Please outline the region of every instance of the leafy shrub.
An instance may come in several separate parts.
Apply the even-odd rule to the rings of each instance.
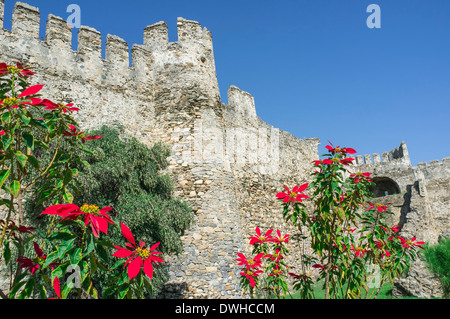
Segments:
[[[445,298],[448,298],[450,295],[450,238],[442,239],[437,245],[426,245],[424,251],[425,260],[427,265],[431,272],[435,274],[439,277],[442,284]]]

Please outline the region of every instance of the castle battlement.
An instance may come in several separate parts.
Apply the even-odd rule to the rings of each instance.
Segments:
[[[212,37],[210,31],[202,27],[198,22],[181,18],[177,18],[177,26],[178,42],[169,42],[167,23],[162,21],[146,27],[143,33],[143,44],[134,44],[130,47],[126,41],[115,35],[107,35],[105,46],[105,58],[101,57],[103,46],[101,33],[94,28],[87,26],[81,26],[77,36],[78,45],[76,51],[72,50],[72,26],[63,19],[52,14],[48,16],[45,33],[45,40],[39,40],[40,28],[40,9],[21,2],[16,2],[13,10],[11,31],[0,29],[0,34],[4,42],[9,42],[7,47],[12,53],[4,52],[15,60],[22,60],[24,56],[33,56],[45,66],[98,83],[106,83],[117,86],[126,83],[148,90],[150,86],[161,73],[174,71],[174,68],[182,68],[184,72],[179,72],[183,78],[200,82],[200,86],[205,83],[209,84],[214,83],[209,89],[218,90],[213,53]],[[4,14],[4,0],[0,0],[0,27],[3,28]],[[24,39],[27,43],[34,42],[32,46],[22,46]]]
[[[383,152],[381,154],[377,153],[371,155],[369,154],[353,156],[350,157],[355,158],[354,165],[360,166],[367,165],[379,165],[390,164],[394,163],[397,164],[401,163],[402,164],[411,165],[408,150],[405,142],[402,142],[400,146],[389,151]]]

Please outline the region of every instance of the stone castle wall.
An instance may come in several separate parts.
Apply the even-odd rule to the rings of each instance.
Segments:
[[[143,44],[133,44],[131,48],[123,39],[113,35],[107,35],[103,59],[101,35],[97,30],[83,25],[79,30],[77,51],[72,50],[72,30],[65,20],[53,15],[48,15],[44,40],[39,40],[40,18],[39,9],[20,2],[15,5],[11,30],[3,29],[3,0],[0,0],[0,61],[12,64],[18,61],[32,65],[37,72],[34,82],[45,84],[41,94],[56,101],[72,102],[82,109],[75,116],[83,131],[104,124],[120,123],[126,127],[127,132],[149,146],[158,141],[163,141],[171,145],[173,153],[168,171],[176,183],[174,195],[187,201],[192,205],[195,215],[195,224],[183,236],[184,252],[178,257],[169,257],[170,278],[164,298],[240,298],[239,273],[235,260],[237,252],[249,252],[248,239],[258,225],[263,231],[273,228],[292,234],[295,230],[285,224],[275,194],[283,189],[283,185],[293,186],[308,182],[313,168],[311,163],[318,158],[319,139],[315,138],[301,140],[262,121],[257,115],[254,97],[233,85],[228,89],[228,105],[222,103],[216,74],[211,33],[197,22],[178,18],[177,23],[178,42],[168,42],[167,23],[159,22],[144,28]],[[398,220],[410,220],[416,206],[420,215],[434,224],[431,211],[442,219],[441,226],[448,225],[448,174],[448,159],[438,165],[411,167],[406,146],[403,142],[400,147],[381,156],[374,156],[373,164],[370,156],[356,157],[356,168],[363,167],[382,177],[391,177],[403,194],[386,195],[396,201]],[[296,267],[295,255],[298,247],[290,246],[289,263]],[[425,197],[419,194],[415,205],[417,183],[428,193]]]

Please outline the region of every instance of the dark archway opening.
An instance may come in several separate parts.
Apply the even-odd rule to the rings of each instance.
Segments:
[[[385,177],[376,177],[372,180],[376,185],[370,187],[370,191],[374,194],[375,197],[379,197],[391,195],[400,193],[400,190],[396,182],[395,183],[392,179]]]

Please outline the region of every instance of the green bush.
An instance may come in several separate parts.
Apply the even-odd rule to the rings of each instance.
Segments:
[[[168,165],[167,158],[171,154],[168,146],[162,143],[156,143],[153,147],[149,148],[138,140],[125,134],[123,127],[110,127],[104,126],[99,130],[87,132],[88,135],[102,135],[103,138],[87,142],[92,154],[79,151],[78,155],[90,165],[75,168],[79,169],[80,192],[74,195],[73,203],[79,206],[86,204],[94,204],[100,207],[110,206],[115,209],[109,214],[119,225],[121,221],[129,227],[137,241],[142,240],[148,245],[161,242],[157,250],[169,255],[181,253],[183,248],[181,237],[193,221],[193,213],[191,207],[186,203],[178,199],[173,198],[173,184],[169,175],[161,173]],[[149,296],[154,296],[159,292],[167,278],[167,267],[158,265],[155,271],[152,282],[154,290],[147,292]],[[38,216],[45,206],[52,205],[48,202],[37,206],[35,200],[29,200],[28,205],[29,216]],[[115,244],[123,246],[123,239],[119,227],[109,227],[108,233],[112,239],[117,240]],[[102,285],[108,278],[108,273],[104,272],[98,279],[98,284]],[[31,218],[37,224],[41,222],[41,218]],[[117,260],[112,256],[111,265]]]
[[[424,251],[425,260],[427,265],[431,272],[437,275],[440,279],[441,283],[443,287],[444,297],[447,298],[450,296],[450,238],[442,239],[437,245],[426,245]]]

